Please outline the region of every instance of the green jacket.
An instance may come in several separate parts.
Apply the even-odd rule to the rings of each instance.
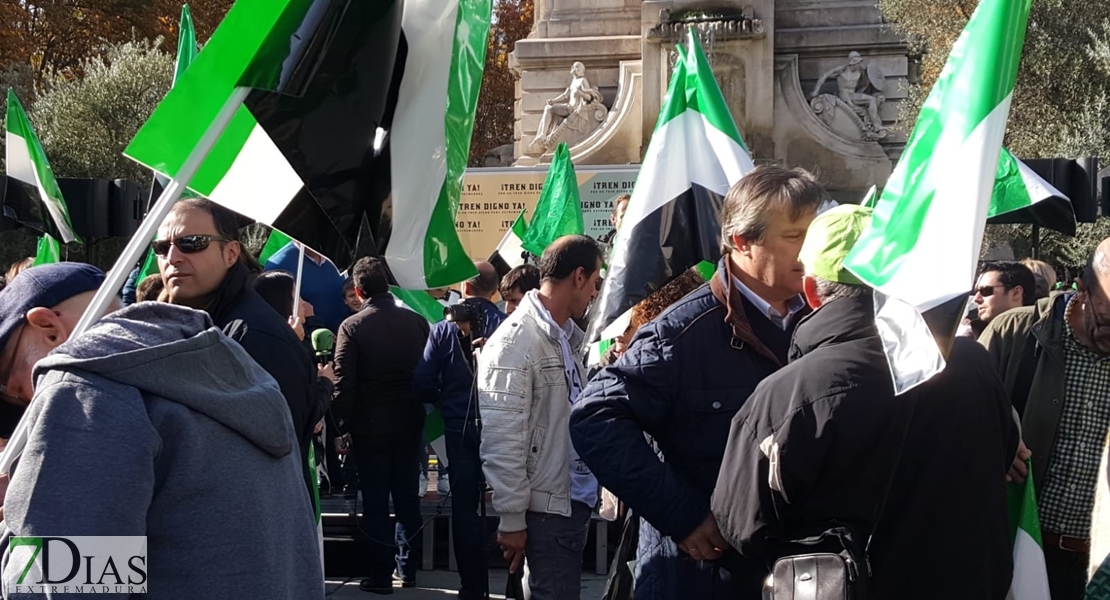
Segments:
[[[1022,421],[1022,439],[1031,452],[1032,470],[1035,484],[1039,486],[1050,465],[1065,394],[1065,363],[1063,345],[1066,328],[1064,322],[1064,309],[1073,293],[1061,291],[1039,301],[1034,306],[1017,308],[1002,313],[990,322],[978,340],[993,357],[1008,394],[1014,399],[1014,387],[1020,383],[1019,376],[1025,370],[1022,363],[1027,353],[1026,343],[1032,338],[1036,344],[1033,357],[1035,368],[1021,415]]]

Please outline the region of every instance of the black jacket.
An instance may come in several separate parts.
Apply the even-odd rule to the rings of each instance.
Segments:
[[[314,365],[290,326],[262,297],[248,285],[249,271],[241,264],[236,264],[228,273],[223,282],[210,300],[206,309],[215,323],[227,335],[238,342],[257,363],[276,380],[289,406],[305,473],[306,482],[315,475],[308,474],[307,458],[313,430],[323,414],[316,383],[317,375]]]
[[[957,338],[944,371],[901,396],[894,397],[891,376],[874,321],[872,296],[833,300],[798,325],[793,341],[790,364],[762,382],[735,418],[713,498],[713,510],[723,536],[746,558],[764,564],[774,558],[776,541],[805,538],[834,521],[848,524],[862,541],[871,533],[877,505],[895,474],[870,552],[875,598],[917,598],[1004,599],[1013,577],[1011,535],[1008,522],[1005,476],[1017,449],[1018,433],[1008,399],[987,353],[972,340]]]
[[[425,412],[423,405],[414,392],[413,381],[415,370],[422,357],[430,328],[426,319],[414,312],[398,306],[392,295],[386,293],[369,298],[359,312],[345,320],[340,327],[335,352],[335,366],[337,395],[332,407],[335,415],[344,421],[346,432],[370,438],[375,443],[394,443],[418,440],[423,427]]]
[[[675,548],[709,515],[711,498],[732,419],[759,382],[780,368],[780,360],[754,333],[741,296],[720,266],[712,282],[690,293],[637,332],[627,352],[616,363],[605,368],[590,381],[572,410],[570,424],[573,446],[600,482],[647,522],[640,530],[636,587],[636,599],[731,598],[738,582],[747,577],[739,569],[723,570],[711,562],[697,562]],[[665,460],[645,441],[645,433],[651,436]],[[788,339],[789,331],[776,333]]]

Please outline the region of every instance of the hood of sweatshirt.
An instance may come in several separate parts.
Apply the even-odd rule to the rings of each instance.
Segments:
[[[108,379],[183,405],[218,422],[242,436],[269,454],[280,457],[294,450],[294,438],[289,410],[277,384],[240,346],[217,329],[207,313],[164,303],[144,302],[130,306],[105,317],[85,333],[64,343],[36,365],[34,373],[36,384],[51,370],[81,371]]]

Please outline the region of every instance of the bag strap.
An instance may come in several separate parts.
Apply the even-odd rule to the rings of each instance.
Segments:
[[[914,403],[905,419],[901,434],[901,439],[892,471],[874,516],[872,527],[865,546],[863,558],[867,568],[868,576],[872,576],[869,554],[875,533],[878,529],[885,510],[887,500],[898,472],[916,407],[918,398],[914,398]],[[906,401],[895,398],[891,401]]]

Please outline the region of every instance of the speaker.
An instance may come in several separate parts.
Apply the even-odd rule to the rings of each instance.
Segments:
[[[137,230],[141,222],[143,206],[145,202],[143,186],[128,180],[113,180],[110,185],[109,192],[109,215],[108,232],[111,237],[132,237]]]
[[[75,232],[83,238],[100,238],[109,237],[109,224],[110,218],[109,199],[110,179],[59,178],[58,183],[69,209],[71,219]]]
[[[1075,213],[1076,221],[1090,223],[1095,221],[1099,214],[1099,188],[1098,159],[1094,157],[1076,159],[1057,158],[1045,159],[1032,159],[1023,161],[1030,168],[1070,199]]]

